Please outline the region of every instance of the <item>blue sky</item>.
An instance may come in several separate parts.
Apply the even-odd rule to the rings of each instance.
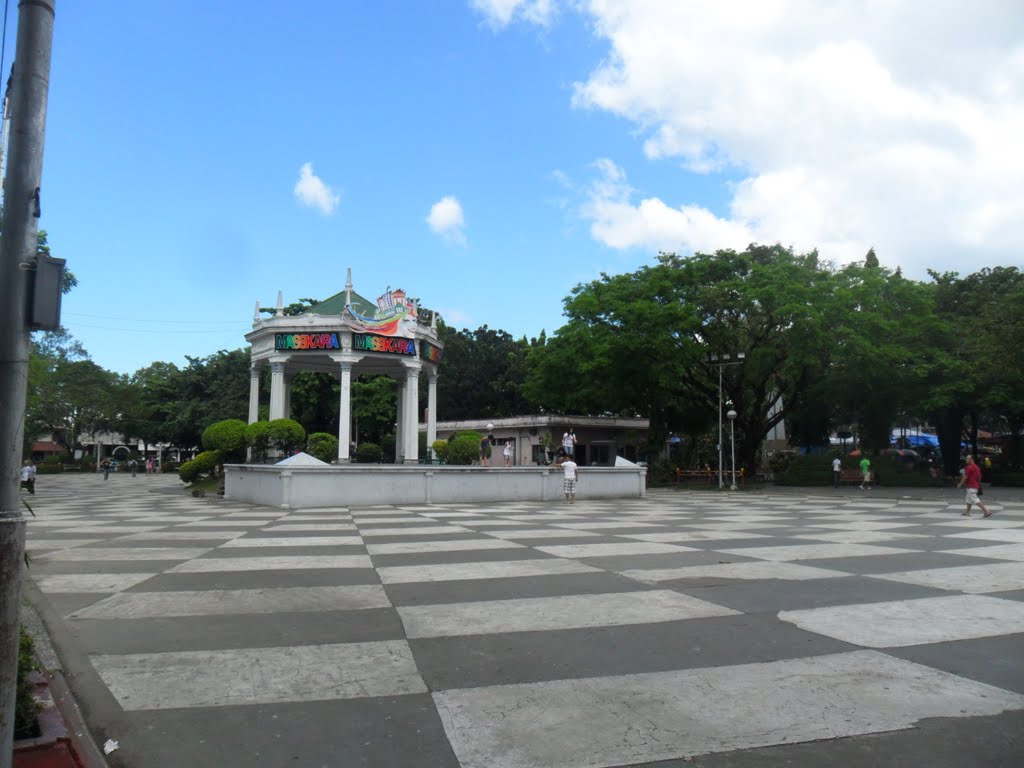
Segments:
[[[688,253],[776,240],[845,263],[874,246],[882,262],[923,280],[927,268],[962,271],[1023,262],[1024,13],[1016,3],[979,0],[966,20],[953,3],[912,0],[882,4],[788,0],[694,4],[668,0],[470,0],[331,2],[58,0],[46,133],[41,225],[81,282],[64,300],[63,320],[99,365],[127,374],[156,360],[174,362],[244,345],[255,305],[336,294],[351,266],[356,291],[373,299],[387,287],[403,288],[459,328],[489,326],[527,337],[562,326],[562,300],[577,283],[651,264],[659,249]],[[15,14],[12,6],[5,70],[13,57]]]

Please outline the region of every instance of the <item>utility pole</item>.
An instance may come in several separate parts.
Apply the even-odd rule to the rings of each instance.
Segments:
[[[19,474],[23,441],[29,350],[29,333],[27,319],[31,271],[35,267],[46,110],[56,0],[20,0],[14,72],[12,79],[10,137],[0,251],[0,768],[10,768],[13,758],[14,713],[19,635],[19,608],[26,525],[21,509]]]

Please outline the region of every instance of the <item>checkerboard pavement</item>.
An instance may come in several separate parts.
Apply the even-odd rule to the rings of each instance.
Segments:
[[[118,739],[124,765],[285,765],[355,765],[508,768],[707,764],[748,754],[789,758],[800,744],[838,740],[854,751],[871,736],[908,734],[934,718],[952,728],[1024,718],[1024,503],[987,494],[994,517],[963,519],[960,492],[926,500],[862,494],[653,491],[645,499],[585,500],[585,486],[575,506],[551,502],[281,510],[184,495],[174,477],[41,477],[28,534],[32,579],[99,680],[111,706],[96,706],[98,733]]]

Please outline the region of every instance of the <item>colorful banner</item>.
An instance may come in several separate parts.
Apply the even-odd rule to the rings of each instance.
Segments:
[[[416,356],[416,342],[412,339],[398,338],[368,334],[353,334],[353,351],[366,351],[382,353]]]
[[[421,355],[423,359],[435,364],[440,364],[442,357],[442,349],[425,341],[421,343]]]
[[[341,349],[338,331],[330,333],[302,334],[275,334],[275,350],[303,350],[312,351]]]

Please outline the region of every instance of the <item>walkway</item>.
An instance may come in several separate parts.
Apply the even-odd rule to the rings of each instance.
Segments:
[[[960,492],[778,492],[654,491],[645,499],[587,501],[584,483],[576,505],[528,503],[284,511],[186,496],[172,476],[40,477],[29,534],[33,599],[48,620],[69,679],[98,742],[119,741],[113,764],[131,766],[430,766],[434,768],[578,768],[598,766],[806,766],[1010,766],[1024,762],[1024,501],[989,490],[992,519],[961,518]]]

